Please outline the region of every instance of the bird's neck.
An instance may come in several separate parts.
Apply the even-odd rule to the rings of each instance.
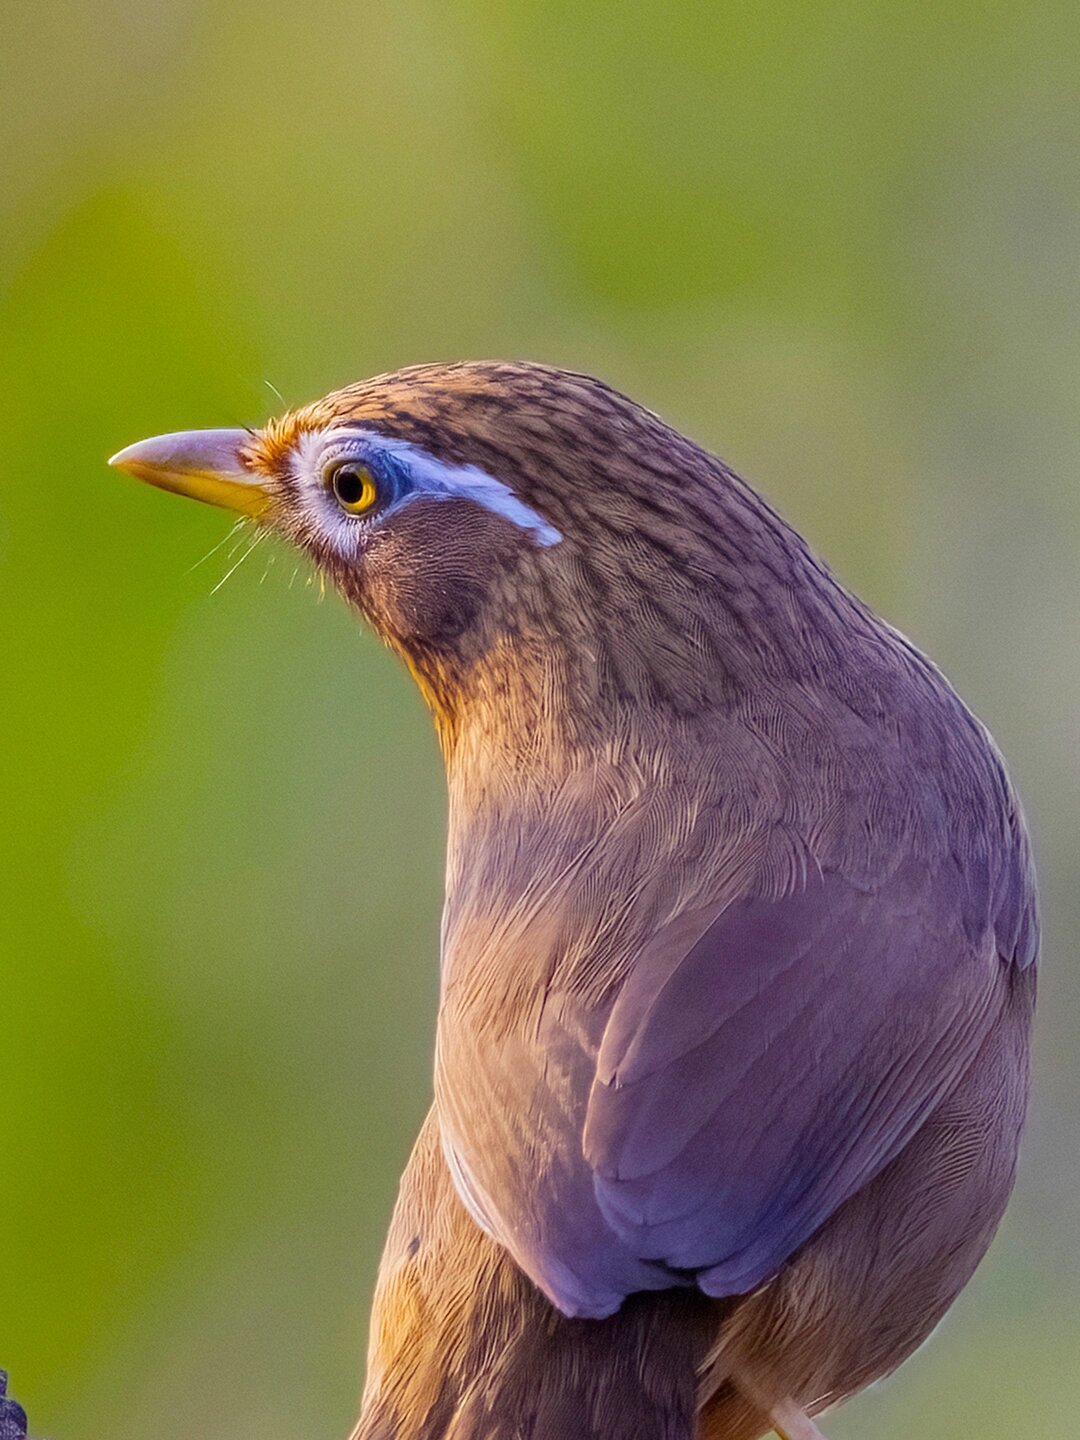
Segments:
[[[589,962],[581,947],[565,946],[565,928],[593,895],[637,894],[636,922],[652,913],[656,874],[654,839],[662,834],[673,847],[683,843],[697,816],[713,812],[703,790],[716,784],[715,768],[686,764],[686,756],[702,752],[703,740],[674,722],[665,733],[640,716],[589,735],[562,727],[556,717],[543,714],[525,735],[462,732],[448,765],[450,806],[442,953],[444,1000],[454,987],[459,1001],[485,977],[498,989],[506,1014],[524,1013],[556,963],[569,984],[575,967]],[[686,816],[676,835],[665,817]],[[606,919],[618,923],[617,906]]]
[[[646,588],[624,567],[615,600],[606,605],[572,588],[579,566],[549,577],[544,622],[528,607],[529,587],[524,587],[514,624],[486,638],[456,671],[435,676],[436,714],[448,774],[451,812],[449,887],[520,883],[522,875],[507,875],[511,859],[526,873],[536,860],[582,853],[627,811],[677,798],[687,814],[699,813],[725,784],[731,748],[725,739],[746,712],[781,708],[802,690],[850,692],[879,650],[879,623],[834,581],[794,534],[766,511],[756,528],[734,509],[718,541],[695,553],[682,572],[664,571]],[[732,491],[732,505],[762,505],[750,492]]]
[[[807,681],[824,686],[849,665],[849,650],[881,629],[880,623],[838,583],[799,538],[750,491],[732,486],[717,492],[724,503],[705,543],[657,560],[658,541],[609,537],[605,567],[591,570],[580,553],[560,567],[529,561],[499,590],[481,622],[444,654],[406,655],[435,713],[449,772],[493,776],[537,769],[558,772],[615,743],[652,745],[678,727],[705,724],[733,708],[745,694]]]

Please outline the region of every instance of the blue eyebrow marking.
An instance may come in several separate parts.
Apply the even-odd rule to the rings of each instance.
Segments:
[[[545,547],[553,546],[564,538],[559,530],[517,496],[509,486],[476,466],[445,463],[411,443],[364,429],[357,429],[350,432],[371,447],[372,453],[385,455],[405,472],[412,492],[445,498],[464,498],[472,500],[531,534],[536,543]]]

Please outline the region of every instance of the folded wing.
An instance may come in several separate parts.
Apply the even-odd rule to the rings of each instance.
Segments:
[[[717,1295],[745,1293],[774,1271],[835,1209],[893,1158],[967,1066],[1002,1004],[1009,977],[992,924],[974,934],[947,876],[907,865],[876,889],[835,874],[813,872],[802,888],[781,898],[740,898],[697,927],[700,938],[688,943],[685,922],[659,934],[639,957],[607,1024],[588,1107],[584,1143],[599,1205],[608,1224],[637,1257],[696,1272],[704,1289]]]

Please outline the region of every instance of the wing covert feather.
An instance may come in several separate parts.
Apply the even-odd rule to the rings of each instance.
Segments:
[[[995,1012],[1006,974],[989,929],[976,944],[965,934],[960,908],[937,877],[908,865],[891,876],[887,888],[875,892],[834,873],[812,874],[798,891],[778,899],[744,897],[727,905],[688,949],[683,934],[660,935],[640,956],[617,1001],[602,1041],[583,1139],[599,1205],[611,1229],[641,1258],[705,1273],[699,1280],[712,1294],[742,1293],[765,1278],[844,1201],[892,1159],[970,1061]]]

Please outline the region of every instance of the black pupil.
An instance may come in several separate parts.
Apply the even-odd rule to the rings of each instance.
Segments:
[[[346,506],[354,506],[360,502],[364,494],[365,488],[365,480],[362,473],[352,468],[343,468],[336,472],[334,480],[335,491],[340,501]]]

